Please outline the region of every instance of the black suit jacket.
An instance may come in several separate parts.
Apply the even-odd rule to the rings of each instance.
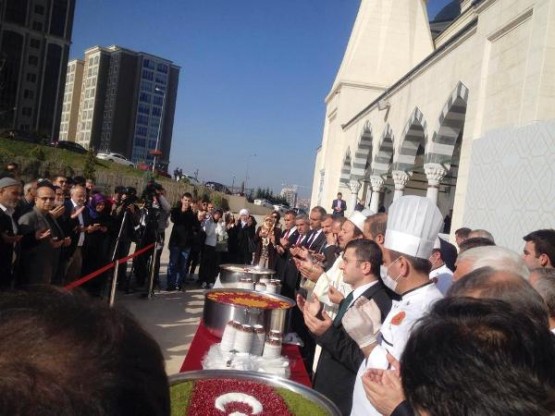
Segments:
[[[322,350],[314,379],[314,389],[323,394],[335,403],[344,415],[350,414],[352,403],[352,395],[357,373],[364,356],[357,343],[347,334],[342,325],[336,328],[332,325],[326,332],[319,337],[315,337],[316,342],[321,346]],[[360,295],[375,301],[381,312],[383,321],[391,308],[392,301],[381,281],[379,281]]]
[[[5,214],[1,208],[0,211],[0,288],[8,288],[11,284],[13,277],[13,264],[12,264],[14,248],[14,244],[5,242],[2,237],[3,235],[10,236],[14,236],[13,230],[12,221],[9,215]]]
[[[344,212],[347,208],[346,201],[342,199],[340,201],[340,205],[342,209],[341,211],[336,211],[335,208],[338,204],[339,199],[334,199],[332,205],[332,215],[333,217],[337,217],[340,216],[340,217],[344,216]]]
[[[74,207],[71,199],[64,201],[65,210],[63,214],[58,220],[58,222],[63,231],[65,236],[69,236],[71,239],[71,244],[67,247],[63,247],[62,254],[63,259],[67,259],[71,257],[75,251],[78,243],[80,232],[77,230],[80,225],[78,218],[71,218],[71,216],[74,211]],[[90,225],[91,221],[88,213],[88,209],[86,206],[82,213],[83,217],[84,226]],[[85,237],[86,239],[86,232]]]
[[[311,230],[303,242],[303,246],[310,250],[316,252],[320,252],[326,244],[326,237],[323,230]],[[318,232],[320,231],[318,235],[314,238],[311,237]]]

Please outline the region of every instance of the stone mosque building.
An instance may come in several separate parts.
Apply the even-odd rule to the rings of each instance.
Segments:
[[[497,244],[522,251],[522,236],[535,229],[555,227],[555,0],[456,0],[438,14],[434,22],[428,22],[425,0],[362,0],[345,54],[330,92],[325,99],[326,111],[322,143],[316,154],[311,203],[329,208],[337,193],[342,191],[350,212],[358,199],[375,212],[405,193],[426,196],[436,201],[444,216],[453,208],[451,234],[458,227],[485,228],[494,234]]]

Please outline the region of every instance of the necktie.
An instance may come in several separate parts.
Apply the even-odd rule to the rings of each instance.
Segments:
[[[353,292],[350,292],[340,305],[338,312],[335,318],[333,323],[334,327],[339,327],[341,324],[341,320],[344,315],[348,309],[353,299]]]

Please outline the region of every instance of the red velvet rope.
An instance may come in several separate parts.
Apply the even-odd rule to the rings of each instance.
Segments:
[[[69,290],[82,285],[88,281],[115,267],[115,263],[121,264],[125,263],[130,259],[140,255],[154,247],[155,243],[149,245],[124,258],[116,260],[89,274],[77,280],[70,283],[63,288]]]

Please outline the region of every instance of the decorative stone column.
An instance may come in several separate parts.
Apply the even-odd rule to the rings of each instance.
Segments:
[[[378,213],[380,198],[380,194],[383,189],[384,185],[384,180],[381,176],[373,175],[370,178],[372,190],[372,195],[370,204],[370,208],[374,213]]]
[[[395,190],[393,200],[394,201],[396,200],[404,194],[404,189],[409,180],[412,175],[412,172],[408,172],[396,170],[392,172],[392,177],[394,181],[395,186]]]
[[[361,187],[361,183],[357,180],[352,180],[350,181],[349,182],[349,189],[351,190],[351,194],[350,203],[347,204],[347,209],[346,216],[348,216],[353,212],[356,205],[358,201],[358,193]]]
[[[428,187],[426,196],[430,199],[436,204],[438,199],[439,187],[440,182],[444,177],[446,175],[447,171],[443,166],[437,163],[428,163],[424,165],[425,172],[428,182]]]

